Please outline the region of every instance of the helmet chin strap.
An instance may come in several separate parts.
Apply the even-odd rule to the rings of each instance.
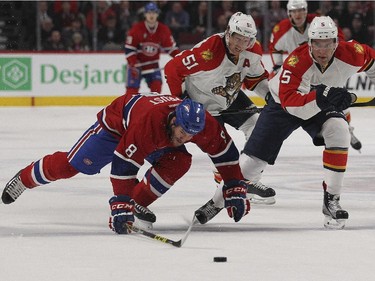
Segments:
[[[173,117],[175,117],[175,112],[171,112],[171,114],[170,112],[167,118],[167,127],[166,125],[167,134],[169,138],[170,140],[172,136],[172,127],[176,125],[174,121],[172,122]]]

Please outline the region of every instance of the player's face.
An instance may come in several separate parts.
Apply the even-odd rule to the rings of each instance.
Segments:
[[[250,47],[253,42],[254,40],[255,42],[255,38],[250,38],[240,35],[236,33],[231,33],[233,34],[229,36],[228,43],[228,48],[231,54],[236,56],[240,54],[243,51]]]
[[[333,55],[336,48],[336,43],[335,39],[313,39],[311,43],[311,52],[315,60],[322,66],[326,66],[331,59]]]
[[[291,10],[290,13],[290,18],[293,24],[297,27],[302,27],[304,24],[307,16],[307,12],[306,9],[297,9],[295,10]]]
[[[158,18],[158,13],[157,13],[153,11],[150,11],[144,14],[145,16],[146,22],[148,22],[150,24],[155,24]]]
[[[189,141],[192,139],[193,135],[189,134],[180,126],[178,126],[174,125],[175,118],[173,119],[172,120],[171,133],[170,137],[172,145],[176,147],[180,146]]]

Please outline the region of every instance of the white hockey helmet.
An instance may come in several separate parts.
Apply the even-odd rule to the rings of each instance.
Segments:
[[[300,9],[305,9],[307,12],[307,6],[308,8],[307,1],[303,0],[289,0],[287,4],[287,7],[288,15],[290,11]]]
[[[251,38],[250,42],[251,42],[249,47],[253,46],[256,40],[257,30],[255,22],[252,17],[251,15],[244,14],[241,12],[235,12],[237,13],[233,14],[229,20],[227,30],[227,34],[231,36],[234,33],[236,33],[247,38]]]
[[[338,32],[338,30],[336,25],[334,21],[328,16],[321,16],[319,17],[315,17],[312,21],[308,30],[309,43],[311,43],[312,38],[313,39],[336,39],[337,42]]]
[[[241,12],[236,12],[236,13],[232,15],[228,23],[228,30],[230,34],[230,35],[234,32],[246,37],[255,38],[257,34],[257,30],[256,25],[253,19],[250,15],[244,14]]]

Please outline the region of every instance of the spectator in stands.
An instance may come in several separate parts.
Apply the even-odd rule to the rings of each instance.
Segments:
[[[60,12],[56,14],[55,20],[55,24],[56,26],[59,30],[64,31],[65,29],[69,29],[73,21],[76,17],[76,14],[70,11],[71,7],[70,5],[70,1],[63,1],[62,4],[61,8],[62,8]]]
[[[343,11],[343,13],[340,19],[339,20],[341,29],[343,27],[348,27],[350,28],[354,14],[358,12],[359,8],[359,3],[356,1],[348,1],[350,2],[346,2],[346,7]]]
[[[129,1],[121,1],[118,6],[115,10],[117,17],[118,21],[118,25],[120,29],[123,34],[126,34],[128,30],[132,27],[133,24],[138,21],[138,19],[134,11],[131,6],[131,2]]]
[[[193,16],[191,18],[191,25],[192,31],[193,33],[201,35],[202,37],[201,39],[204,37],[207,37],[206,30],[207,26],[208,8],[208,2],[206,1],[200,1],[197,6],[196,9],[192,10],[191,12]],[[200,40],[198,40],[198,41],[202,41]]]
[[[257,7],[253,7],[255,8],[250,8],[250,10],[249,14],[251,15],[255,22],[256,26],[258,30],[257,36],[257,40],[261,42],[263,41],[263,29],[264,31],[263,17],[259,8]]]
[[[49,18],[54,20],[55,16],[54,14],[49,7],[49,5],[47,1],[40,1],[39,3],[38,1],[38,6],[40,19],[40,23],[44,22],[44,21]]]
[[[62,41],[61,34],[59,30],[53,30],[51,34],[51,37],[47,40],[43,46],[43,50],[50,51],[62,51],[66,50],[66,48]]]
[[[375,8],[375,2],[373,1],[364,1],[366,2],[361,2],[362,6],[362,15],[363,13],[364,24],[367,28],[368,35],[367,44],[371,45],[372,47],[375,43],[375,14],[374,16]]]
[[[116,16],[116,14],[114,10],[113,10],[110,2],[103,0],[99,1],[96,1],[97,5],[97,26],[98,30],[101,27],[105,26],[105,22],[107,17],[112,16]],[[94,24],[93,20],[94,16],[94,13],[92,8],[87,12],[86,17],[86,25],[90,33],[91,32],[92,34]]]
[[[363,23],[363,17],[360,13],[356,13],[353,15],[352,22],[350,28],[352,35],[352,39],[353,39],[361,43],[366,43],[368,35],[367,30]]]
[[[48,42],[47,41],[51,36],[52,32],[54,29],[54,25],[53,21],[50,17],[46,17],[40,22],[41,26],[41,39],[42,43]]]
[[[190,17],[187,11],[185,10],[180,2],[173,2],[171,10],[167,12],[165,20],[165,24],[172,30],[172,33],[175,38],[178,38],[178,34],[181,32],[187,31],[190,26]]]
[[[73,52],[78,51],[82,52],[86,52],[90,51],[90,49],[86,42],[84,41],[82,36],[81,33],[77,32],[75,32],[74,34],[73,32],[71,43],[68,48],[69,51]]]
[[[213,30],[213,34],[218,33],[226,32],[224,31],[226,30],[228,25],[228,21],[227,17],[223,14],[221,14],[216,20],[215,28]]]
[[[168,1],[159,0],[157,2],[160,12],[159,17],[158,15],[158,20],[161,22],[165,23],[165,17],[167,13],[171,8],[171,6],[172,2],[167,0]],[[142,13],[144,12],[143,10]]]
[[[65,45],[67,46],[71,46],[73,42],[72,43],[73,34],[76,33],[80,33],[82,37],[82,39],[87,45],[89,42],[89,34],[87,29],[82,23],[82,22],[81,18],[77,16],[73,20],[70,27],[69,27],[62,31],[62,37]]]
[[[344,37],[344,41],[347,41],[352,40],[352,33],[350,28],[346,27],[342,28],[343,35]]]
[[[116,16],[112,15],[110,15],[106,18],[105,22],[105,26],[100,28],[98,32],[98,49],[101,50],[121,50],[125,40],[125,35],[119,28],[118,29]]]
[[[235,11],[235,10],[233,7],[233,1],[220,1],[220,5],[214,9],[213,14],[213,19],[217,19],[220,17],[218,16],[224,15],[228,24],[228,22],[229,19]],[[215,24],[215,20],[213,20],[213,24]],[[214,26],[214,28],[217,28],[217,26]]]
[[[287,13],[285,9],[281,7],[281,2],[278,0],[273,0],[269,2],[269,10],[266,12],[268,12],[266,16],[267,20],[268,21],[270,26],[272,27],[274,26],[283,19],[284,19],[288,17]]]
[[[80,6],[81,5],[78,3],[82,1],[74,0],[68,0],[69,2],[69,11],[74,14],[77,14],[79,11]],[[53,12],[56,14],[60,13],[63,9],[64,2],[66,2],[67,1],[62,1],[59,0],[55,1],[51,1],[49,2],[53,2]]]

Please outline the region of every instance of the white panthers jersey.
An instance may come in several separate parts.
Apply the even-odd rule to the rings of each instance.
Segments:
[[[277,75],[272,78],[269,83],[270,91],[275,101],[291,114],[306,120],[310,118],[321,111],[316,102],[316,91],[312,89],[319,84],[335,87],[344,87],[348,78],[356,73],[364,71],[374,84],[375,82],[375,50],[365,44],[361,44],[355,41],[346,42],[340,41],[331,61],[324,71],[321,70],[310,54],[308,45],[306,44],[298,48],[288,56]]]
[[[201,42],[189,50],[185,50],[169,61],[165,67],[165,75],[172,95],[181,96],[183,83],[188,94],[192,99],[203,104],[204,106],[211,114],[216,115],[221,111],[226,109],[234,102],[243,83],[247,89],[255,91],[259,95],[264,97],[268,91],[268,73],[265,69],[261,61],[262,57],[262,49],[258,42],[250,49],[243,51],[236,62],[228,57],[228,51],[225,44],[224,33],[216,34]]]

